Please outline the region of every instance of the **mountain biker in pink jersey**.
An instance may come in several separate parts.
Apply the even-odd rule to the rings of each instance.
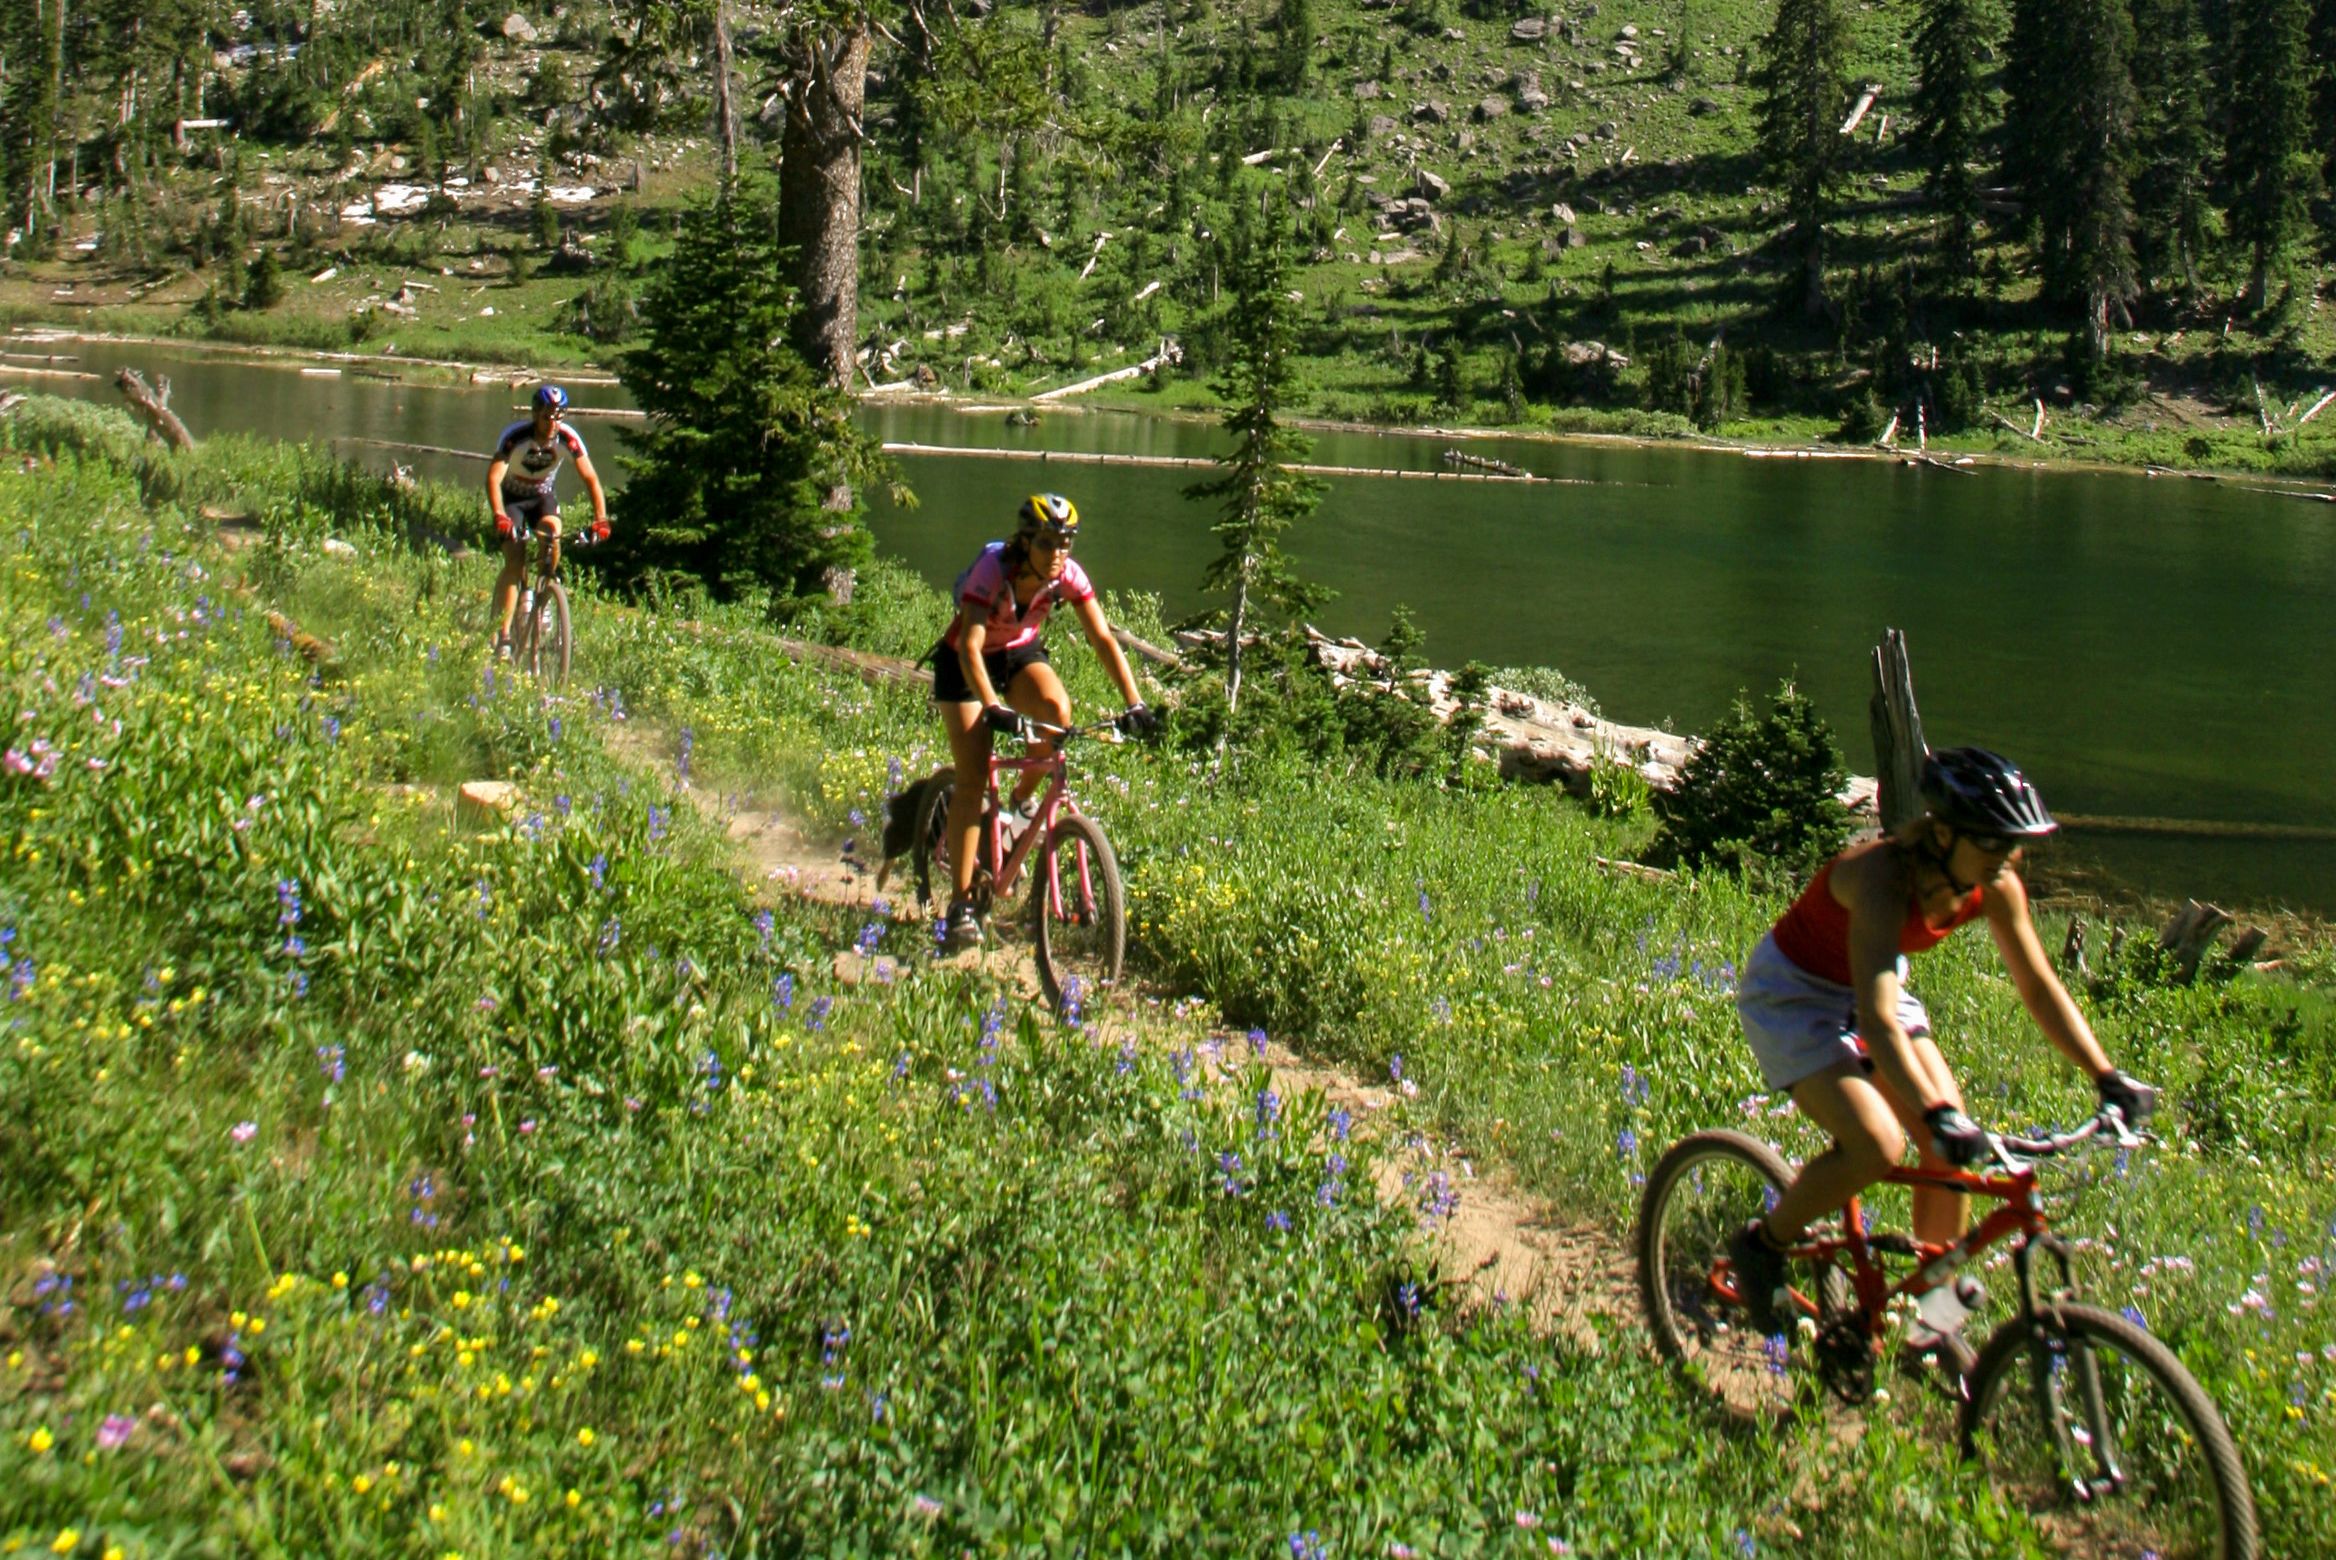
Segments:
[[[485,482],[504,562],[494,588],[492,649],[503,660],[511,656],[510,628],[517,602],[525,581],[527,540],[538,530],[556,540],[562,532],[553,480],[563,459],[572,456],[592,502],[594,519],[589,538],[602,541],[609,533],[606,495],[580,435],[565,421],[570,399],[560,386],[545,383],[533,393],[531,418],[509,424],[498,437]]]
[[[956,775],[946,825],[954,882],[943,935],[950,950],[979,947],[983,932],[971,898],[993,733],[1032,737],[1026,716],[1062,728],[1072,723],[1069,696],[1049,660],[1041,630],[1054,603],[1067,602],[1126,702],[1121,728],[1138,737],[1155,734],[1160,722],[1144,701],[1085,572],[1070,556],[1080,523],[1076,507],[1062,495],[1043,493],[1028,497],[1018,511],[1018,529],[1010,541],[990,544],[956,583],[958,614],[928,658],[934,672],[934,698],[949,738]],[[1007,805],[1018,810],[1046,778],[1036,769],[1025,771]],[[1047,757],[1054,743],[1032,740],[1029,756]]]
[[[2053,1046],[2094,1080],[2100,1098],[2136,1125],[2153,1110],[2158,1091],[2115,1068],[2048,962],[2031,921],[2024,883],[2013,868],[2023,844],[2058,829],[2032,784],[2009,761],[1983,749],[1961,748],[1927,754],[1919,785],[1926,812],[1883,838],[1852,847],[1830,861],[1749,957],[1736,995],[1741,1024],[1770,1089],[1788,1090],[1799,1109],[1834,1140],[1828,1150],[1808,1162],[1766,1217],[1753,1217],[1730,1241],[1730,1257],[1752,1320],[1765,1332],[1778,1332],[1791,1317],[1783,1252],[1807,1226],[1879,1181],[1912,1136],[1925,1167],[1973,1166],[1989,1154],[1989,1135],[1964,1113],[1962,1094],[1933,1037],[1925,1008],[1905,987],[1908,954],[1927,951],[1968,921],[1984,918],[2022,1003]],[[1913,1232],[1921,1242],[1952,1243],[1967,1228],[1968,1198],[1936,1186],[1913,1190]]]

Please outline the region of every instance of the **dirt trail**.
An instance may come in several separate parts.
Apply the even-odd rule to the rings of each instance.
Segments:
[[[1268,1067],[1271,1086],[1285,1102],[1312,1090],[1353,1117],[1355,1135],[1392,1148],[1377,1159],[1377,1192],[1383,1203],[1413,1211],[1442,1285],[1458,1291],[1460,1306],[1517,1305],[1538,1334],[1562,1333],[1587,1348],[1597,1345],[1593,1316],[1637,1319],[1632,1257],[1601,1225],[1566,1215],[1520,1188],[1496,1166],[1480,1165],[1461,1146],[1402,1129],[1387,1113],[1398,1103],[1398,1091],[1267,1041],[1262,1045],[1220,1032],[1194,1043],[1197,1057],[1211,1076],[1225,1081],[1256,1060]],[[720,820],[765,892],[886,917],[898,925],[925,924],[907,861],[896,862],[884,892],[875,887],[874,828],[851,842],[815,834],[786,812],[752,796],[723,800],[693,791],[702,809]],[[998,927],[988,950],[970,957],[1032,1001],[1041,1000],[1026,936],[1009,923]],[[1104,1041],[1124,1032],[1158,1045],[1160,1022],[1144,1016],[1148,997],[1171,1001],[1175,994],[1130,990],[1104,1011],[1090,1011],[1088,1027]],[[637,723],[612,742],[622,755],[651,766],[671,765],[670,740]],[[891,977],[904,961],[845,950],[835,958],[834,974],[846,984]]]

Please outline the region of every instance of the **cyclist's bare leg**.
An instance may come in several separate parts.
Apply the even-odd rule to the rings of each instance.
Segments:
[[[1781,1243],[1796,1239],[1811,1221],[1833,1212],[1882,1178],[1903,1153],[1904,1133],[1880,1088],[1856,1063],[1844,1061],[1799,1082],[1790,1091],[1797,1107],[1833,1141],[1823,1153],[1808,1161],[1767,1218],[1769,1231]]]
[[[1769,1216],[1769,1229],[1780,1242],[1796,1238],[1810,1222],[1835,1210],[1876,1183],[1901,1159],[1909,1134],[1920,1146],[1920,1161],[1927,1169],[1944,1167],[1929,1145],[1921,1104],[1901,1101],[1887,1085],[1851,1061],[1830,1067],[1792,1087],[1795,1105],[1833,1140],[1829,1149],[1807,1163]],[[1968,1198],[1939,1188],[1923,1187],[1914,1191],[1913,1222],[1917,1238],[1944,1243],[1959,1238],[1967,1222]],[[1916,1064],[1940,1098],[1961,1108],[1962,1097],[1934,1042],[1926,1036],[1911,1038]]]
[[[1046,662],[1035,662],[1019,670],[1006,693],[1007,702],[1017,711],[1059,727],[1068,727],[1071,719],[1071,702],[1057,672]],[[1022,771],[1007,805],[1019,806],[1046,781],[1045,771],[1033,768]],[[1056,738],[1031,742],[1027,751],[1030,758],[1050,757],[1057,746]]]
[[[1945,1244],[1961,1239],[1969,1224],[1969,1196],[1936,1185],[1913,1188],[1911,1221],[1914,1234],[1920,1240]],[[1909,1037],[1918,1065],[1928,1076],[1934,1096],[1930,1103],[1947,1103],[1961,1111],[1965,1100],[1935,1041],[1927,1035]],[[1919,1166],[1928,1170],[1945,1170],[1951,1166],[1933,1150],[1930,1133],[1922,1120],[1924,1102],[1906,1102],[1885,1086],[1882,1092],[1909,1137],[1917,1145]]]
[[[527,560],[524,533],[505,540],[502,544],[503,565],[494,585],[491,640],[497,644],[508,640],[519,595],[524,584]]]
[[[555,573],[559,565],[561,539],[563,535],[562,524],[557,512],[546,514],[536,522],[536,533],[541,540],[539,552],[541,572],[548,574]]]
[[[955,774],[946,827],[953,873],[952,898],[963,899],[970,895],[978,853],[981,815],[987,792],[992,733],[983,722],[979,703],[970,701],[940,704],[940,713],[950,745]]]

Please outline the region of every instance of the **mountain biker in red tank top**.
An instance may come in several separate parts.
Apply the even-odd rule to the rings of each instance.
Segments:
[[[1785,1277],[1782,1253],[1808,1225],[1878,1182],[1913,1138],[1925,1167],[1972,1166],[1988,1154],[1988,1135],[1963,1112],[1963,1096],[1933,1037],[1923,1005],[1906,988],[1907,955],[1929,951],[1966,922],[1984,919],[2024,1006],[2051,1044],[2095,1081],[2100,1096],[2136,1124],[2154,1108],[2156,1091],[2115,1068],[2049,963],[2036,934],[2016,864],[2022,845],[2058,828],[2031,783],[2005,759],[1981,749],[1961,748],[1927,755],[1920,785],[1926,812],[1889,835],[1847,850],[1826,865],[1748,958],[1736,998],[1744,1031],[1771,1089],[1788,1090],[1799,1109],[1833,1139],[1830,1148],[1807,1163],[1767,1216],[1752,1218],[1729,1244],[1748,1308],[1763,1330],[1776,1331],[1790,1308],[1779,1303]],[[1967,1197],[1924,1185],[1913,1192],[1913,1228],[1921,1241],[1949,1243],[1967,1228]]]

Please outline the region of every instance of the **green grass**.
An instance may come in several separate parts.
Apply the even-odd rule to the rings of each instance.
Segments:
[[[976,978],[925,960],[925,927],[760,899],[727,855],[719,799],[750,791],[848,833],[939,745],[920,699],[784,661],[744,612],[657,616],[585,591],[576,691],[557,699],[481,669],[483,567],[408,555],[394,539],[462,494],[395,495],[310,453],[222,440],[185,459],[144,452],[125,418],[41,401],[0,428],[54,463],[0,476],[0,608],[21,773],[0,774],[0,918],[12,971],[0,1088],[11,1149],[0,1170],[0,1539],[142,1553],[760,1551],[1281,1553],[1310,1532],[1328,1553],[1701,1553],[2028,1554],[2044,1540],[1947,1455],[1943,1414],[1909,1394],[1845,1441],[1819,1415],[1763,1438],[1704,1412],[1614,1323],[1595,1346],[1531,1338],[1508,1316],[1402,1318],[1395,1287],[1423,1276],[1417,1209],[1371,1205],[1367,1156],[1306,1099],[1261,1135],[1255,1071],[1188,1086],[1189,1056],[1254,1023],[1311,1053],[1416,1084],[1387,1131],[1432,1130],[1621,1235],[1639,1174],[1683,1130],[1739,1121],[1804,1153],[1806,1128],[1759,1102],[1724,985],[1777,903],[1720,879],[1656,885],[1596,869],[1644,831],[1535,791],[1458,792],[1323,773],[1288,757],[1216,767],[1170,750],[1090,749],[1079,782],[1128,869],[1138,968],[1164,1005],[1136,1009],[1126,1043],[1064,1028]],[[2328,1547],[2336,1413],[2318,1286],[2336,1233],[2327,1120],[2336,1024],[2320,987],[2257,977],[2177,993],[2126,971],[2087,999],[2112,1053],[2169,1088],[2169,1148],[2087,1171],[2069,1221],[2097,1293],[2136,1303],[2213,1390],[2248,1457],[2274,1555]],[[2088,1097],[2033,1037],[1981,947],[1959,941],[1925,960],[1920,982],[1984,1120],[2071,1121]],[[936,608],[913,584],[879,569],[853,632],[870,648],[913,649]],[[445,788],[484,774],[516,779],[524,799],[503,826],[455,818]],[[272,541],[233,560],[203,543],[202,503],[262,512]],[[261,609],[278,606],[336,649],[322,675],[274,641]],[[845,984],[835,956],[871,931],[895,978]],[[1103,686],[1076,652],[1063,656],[1083,704]]]

